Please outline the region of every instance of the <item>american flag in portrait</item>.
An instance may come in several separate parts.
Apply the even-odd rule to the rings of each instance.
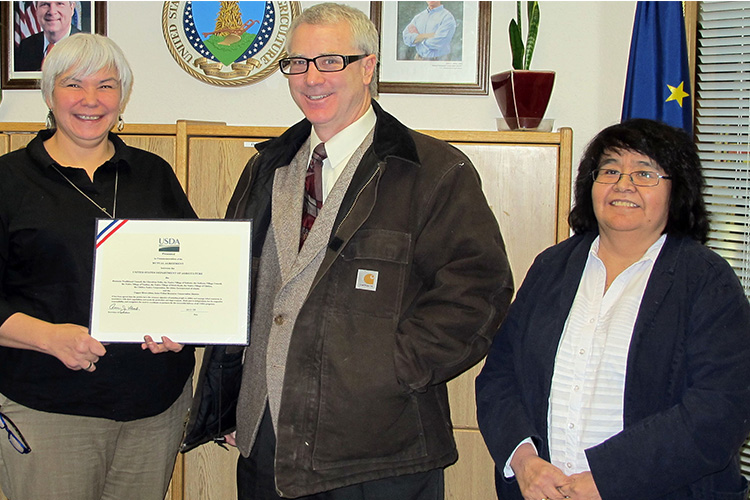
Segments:
[[[42,31],[36,17],[36,11],[35,2],[22,0],[13,2],[14,22],[14,41],[17,47],[24,38]],[[81,30],[81,2],[77,0],[71,23],[71,24]]]

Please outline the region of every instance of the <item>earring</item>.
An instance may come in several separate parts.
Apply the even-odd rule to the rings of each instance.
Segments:
[[[55,119],[52,111],[50,110],[49,110],[46,118],[45,123],[47,129],[51,129],[55,128]]]
[[[124,121],[121,114],[120,116],[119,114],[117,129],[118,131],[122,131],[124,127]]]

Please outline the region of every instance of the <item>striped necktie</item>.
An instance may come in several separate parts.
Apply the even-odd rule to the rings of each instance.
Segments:
[[[327,156],[324,145],[324,143],[319,143],[314,150],[307,171],[305,181],[305,188],[301,228],[300,245],[300,250],[306,239],[323,204],[322,175],[322,170],[323,162]]]

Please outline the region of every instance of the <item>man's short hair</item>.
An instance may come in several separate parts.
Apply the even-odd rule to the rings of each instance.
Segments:
[[[286,43],[287,51],[291,44],[295,30],[300,24],[321,25],[330,25],[345,22],[350,26],[355,47],[365,54],[374,54],[379,62],[379,36],[374,25],[368,16],[360,10],[349,6],[335,3],[320,3],[312,6],[302,11],[302,13],[294,19],[290,27]],[[378,75],[377,66],[369,86],[371,97],[377,97],[377,85]]]

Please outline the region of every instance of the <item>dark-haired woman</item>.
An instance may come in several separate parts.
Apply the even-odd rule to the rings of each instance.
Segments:
[[[541,253],[529,271],[494,342],[483,370],[476,382],[479,426],[496,465],[496,483],[499,499],[552,500],[573,499],[746,500],[748,482],[740,475],[738,450],[750,431],[750,305],[734,272],[726,261],[704,246],[709,226],[702,196],[703,178],[694,145],[686,133],[655,121],[639,119],[608,127],[597,135],[585,151],[576,180],[576,202],[569,219],[575,236]]]

